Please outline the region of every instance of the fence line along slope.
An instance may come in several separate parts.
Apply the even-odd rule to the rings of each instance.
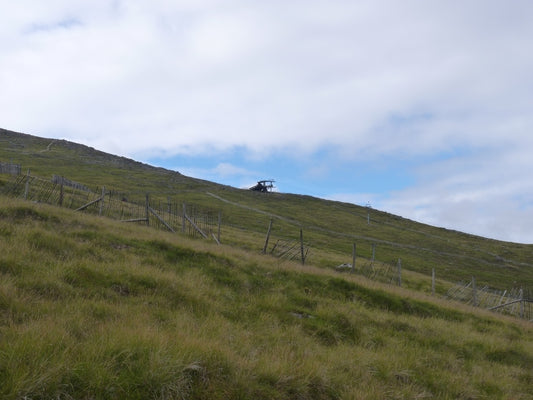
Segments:
[[[205,210],[221,211],[228,242],[261,251],[270,219],[274,218],[273,233],[284,239],[297,239],[301,228],[306,241],[312,248],[310,255],[314,264],[328,268],[351,261],[352,244],[357,243],[358,255],[364,259],[371,259],[374,246],[377,260],[394,266],[400,257],[405,269],[415,271],[427,276],[435,269],[439,277],[453,281],[466,281],[476,275],[480,285],[487,285],[503,290],[518,285],[533,287],[533,271],[532,262],[533,246],[492,240],[421,224],[377,210],[345,203],[324,200],[305,196],[280,193],[256,193],[187,177],[176,172],[153,167],[120,157],[116,157],[84,146],[62,141],[55,141],[3,130],[0,135],[0,160],[22,165],[22,174],[30,170],[32,175],[49,176],[58,175],[91,188],[97,193],[102,186],[127,195],[128,201],[140,204],[145,203],[145,196],[149,191],[151,201],[165,203],[170,197]],[[429,291],[427,280],[422,285]]]

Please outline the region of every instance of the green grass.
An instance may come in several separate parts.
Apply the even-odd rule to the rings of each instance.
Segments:
[[[418,292],[373,282],[355,275],[341,275],[321,267],[288,262],[280,263],[270,256],[143,227],[124,224],[55,207],[0,197],[0,399],[325,399],[386,399],[411,398],[468,399],[477,398],[532,399],[533,331],[531,324],[445,301]]]
[[[58,174],[89,187],[99,195],[103,186],[118,196],[143,203],[148,192],[153,205],[170,201],[180,209],[183,203],[222,214],[223,225],[222,240],[227,244],[256,252],[261,251],[269,221],[273,219],[271,246],[279,239],[298,240],[300,228],[304,230],[304,239],[310,248],[308,262],[326,268],[332,268],[341,263],[351,262],[352,243],[357,243],[358,265],[362,268],[368,263],[372,252],[372,245],[376,244],[376,260],[394,267],[400,257],[405,274],[404,286],[429,292],[432,268],[441,282],[453,283],[468,280],[474,275],[479,286],[489,286],[500,290],[533,286],[533,265],[531,261],[532,245],[502,242],[425,225],[383,212],[351,204],[323,200],[308,196],[279,193],[264,194],[237,189],[184,176],[176,172],[153,167],[124,158],[104,153],[88,147],[64,141],[47,139],[0,130],[0,161],[20,163],[23,171],[31,170],[33,175],[46,178]],[[0,175],[0,188],[10,178]],[[449,285],[438,285],[438,290],[445,291]],[[371,223],[367,224],[368,212]]]
[[[222,245],[148,228],[139,224],[124,224],[91,214],[0,196],[0,399],[121,399],[125,398],[188,399],[370,399],[428,398],[457,399],[491,398],[512,399],[533,399],[533,332],[531,324],[440,299],[455,282],[476,276],[478,284],[507,290],[515,286],[531,287],[533,281],[532,246],[496,241],[420,224],[394,215],[354,205],[283,193],[261,194],[202,181],[74,144],[0,130],[0,161],[22,164],[22,169],[42,178],[60,174],[100,193],[103,186],[132,201],[143,202],[148,191],[153,204],[171,202],[223,213]],[[260,254],[270,219],[274,220],[270,248],[277,239],[298,240],[300,228],[311,251],[305,266]],[[402,258],[403,288],[366,280],[361,274],[370,272],[371,244],[376,244],[376,268],[394,270],[398,258]],[[356,274],[338,274],[332,267],[351,260],[352,243],[357,243]],[[437,297],[431,297],[431,268],[437,272]],[[0,174],[0,192],[11,184],[11,178]]]

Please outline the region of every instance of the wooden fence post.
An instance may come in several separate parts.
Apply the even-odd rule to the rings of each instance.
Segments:
[[[372,270],[374,269],[375,253],[376,245],[374,242],[372,245],[372,253],[371,264]]]
[[[302,265],[306,264],[305,263],[304,245],[303,240],[303,229],[300,229],[300,245],[301,255]]]
[[[264,246],[262,252],[264,254],[265,254],[267,249],[271,232],[271,229],[273,224],[273,220],[271,217],[269,224],[266,237]]]
[[[221,225],[222,216],[221,215],[221,211],[219,211],[218,216],[218,223],[217,240],[218,244],[220,244]]]
[[[27,173],[27,177],[25,186],[24,199],[27,200],[29,191],[30,172],[30,169],[28,169]]]
[[[401,288],[402,284],[402,279],[401,275],[402,271],[401,258],[399,258],[398,261],[398,284]]]
[[[352,264],[351,273],[353,273],[355,269],[356,257],[356,243],[353,243],[352,256]]]
[[[146,225],[149,226],[149,195],[150,194],[146,193],[145,210],[146,221]]]
[[[182,208],[182,233],[185,233],[186,229],[186,216],[187,218],[186,211],[186,203],[183,203]]]
[[[435,268],[432,268],[432,294],[434,297],[435,293]]]

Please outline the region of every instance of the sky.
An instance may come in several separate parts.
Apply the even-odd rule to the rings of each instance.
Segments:
[[[424,223],[502,240],[533,244],[533,2],[529,0],[276,0],[265,1],[217,0],[0,0],[0,127],[39,136],[74,141],[105,151],[181,172],[186,175],[246,189],[260,179],[275,179],[277,190],[366,205]]]

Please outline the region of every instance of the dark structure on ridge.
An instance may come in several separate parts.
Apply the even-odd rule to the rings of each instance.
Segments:
[[[274,187],[276,187],[272,184],[276,181],[273,180],[260,180],[262,181],[258,181],[256,185],[250,188],[250,190],[255,191],[263,192],[264,193],[271,192]]]

